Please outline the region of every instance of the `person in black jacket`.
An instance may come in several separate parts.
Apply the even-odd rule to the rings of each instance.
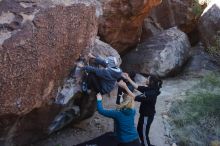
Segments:
[[[162,86],[162,82],[158,77],[151,75],[149,75],[147,76],[146,85],[142,86],[137,85],[129,76],[128,74],[123,73],[123,77],[127,79],[129,83],[133,85],[133,87],[142,93],[141,95],[136,96],[131,92],[127,86],[122,83],[119,83],[119,87],[120,86],[123,88],[131,95],[135,98],[135,101],[141,102],[140,108],[139,111],[140,115],[137,128],[142,145],[143,146],[153,146],[150,142],[149,138],[148,134],[149,136],[150,127],[153,121],[155,113],[156,113],[155,108],[157,97],[160,93],[160,89]]]

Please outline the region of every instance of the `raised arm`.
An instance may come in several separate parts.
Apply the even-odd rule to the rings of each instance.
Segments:
[[[143,86],[139,86],[137,90],[141,92],[142,94],[139,95],[135,97],[135,101],[140,101],[138,102],[144,101],[148,101],[155,100],[155,96],[156,98],[160,93],[160,91],[155,89],[151,89],[148,87]]]
[[[100,114],[107,117],[112,118],[117,118],[118,112],[119,111],[113,110],[108,110],[103,108],[102,103],[102,97],[100,93],[98,93],[97,96],[97,109]]]
[[[131,79],[127,73],[122,73],[122,77],[128,80],[128,81],[136,90],[138,88],[138,84],[137,84]]]
[[[88,56],[89,58],[94,59],[96,64],[103,65],[101,66],[106,67],[107,65],[106,61],[100,57],[99,56],[97,57],[95,56],[91,53],[89,53]]]
[[[135,98],[135,94],[130,91],[126,84],[123,80],[121,80],[117,83],[118,85],[119,86],[124,89],[125,89],[128,95],[134,98]]]
[[[134,100],[139,102],[147,100],[150,100],[156,96],[159,95],[160,92],[153,91],[149,91],[145,93],[146,92],[142,92],[144,93],[137,96],[135,96],[135,94],[129,90],[129,89],[126,84],[123,80],[122,80],[118,82],[118,84],[121,88],[125,89],[128,95],[134,98]],[[143,86],[138,86],[138,89],[142,87]]]

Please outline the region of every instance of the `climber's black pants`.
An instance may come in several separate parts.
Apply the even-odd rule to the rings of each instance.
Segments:
[[[93,73],[89,73],[87,77],[88,87],[90,89],[95,89],[93,90],[97,93],[101,93],[103,95],[102,91],[101,90],[101,86],[99,78]]]
[[[141,141],[142,146],[150,146],[151,142],[150,144],[149,135],[150,127],[153,121],[154,117],[154,115],[152,116],[146,116],[140,115],[137,128],[139,136],[139,137]]]

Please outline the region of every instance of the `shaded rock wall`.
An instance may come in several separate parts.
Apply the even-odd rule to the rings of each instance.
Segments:
[[[0,46],[0,101],[0,144],[11,145],[15,143],[18,145],[23,145],[45,136],[48,125],[60,109],[60,107],[53,105],[51,101],[56,95],[57,89],[64,79],[69,73],[76,59],[82,54],[88,53],[89,47],[93,45],[97,32],[97,21],[98,11],[93,0],[87,1],[58,1],[52,0],[48,1],[38,0],[33,1],[5,0],[0,0]]]
[[[205,48],[203,44],[201,43],[200,42],[197,46],[193,47],[190,51],[191,56],[189,60],[184,68],[183,73],[185,75],[199,77],[199,76],[203,76],[210,73],[211,72],[219,72],[220,70],[220,66],[217,64],[215,62],[211,56],[205,51]]]
[[[200,36],[202,41],[205,45],[206,46],[206,50],[216,59],[219,64],[220,60],[220,1],[218,0],[212,0],[204,11],[200,19],[199,20],[199,28]]]
[[[198,42],[199,38],[197,30],[196,31],[197,27],[198,18],[199,18],[202,11],[206,5],[206,3],[204,2],[200,2],[192,0],[163,0],[161,4],[159,6],[152,10],[148,17],[144,20],[143,32],[144,32],[142,36],[142,40],[150,37],[153,35],[157,34],[164,29],[167,29],[176,26],[182,31],[188,34],[192,40],[192,44]]]
[[[159,6],[152,11],[151,16],[155,18],[155,19],[163,28],[167,29],[174,26],[178,26],[185,32],[187,32],[192,31],[190,30],[194,28],[190,28],[193,26],[189,26],[193,21],[195,18],[195,14],[194,14],[192,9],[193,5],[194,2],[191,0],[185,0],[181,1],[175,0],[174,1],[168,0],[164,0]]]
[[[139,41],[142,31],[142,26],[144,18],[148,15],[151,9],[158,5],[161,1],[159,0],[109,0],[111,1],[100,0],[102,4],[103,11],[103,15],[101,17],[99,23],[99,34],[102,40],[106,42],[121,53],[125,51],[130,48],[135,47]]]

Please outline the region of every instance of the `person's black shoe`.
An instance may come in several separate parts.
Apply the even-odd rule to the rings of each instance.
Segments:
[[[86,82],[87,81],[83,81],[82,83],[82,87],[80,88],[82,88],[82,92],[87,95],[88,93],[88,86]]]

